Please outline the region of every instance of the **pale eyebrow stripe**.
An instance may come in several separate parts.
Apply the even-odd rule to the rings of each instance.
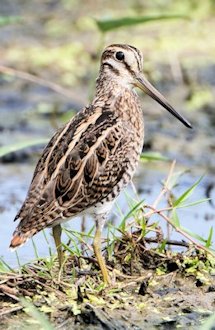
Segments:
[[[141,71],[140,58],[140,54],[138,50],[134,47],[129,45],[129,48],[133,51],[135,58],[137,62],[139,71]]]

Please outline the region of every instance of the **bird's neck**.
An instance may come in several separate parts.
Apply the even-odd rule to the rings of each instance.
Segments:
[[[123,79],[120,79],[119,77],[112,74],[108,74],[108,71],[102,70],[99,75],[96,81],[96,90],[95,99],[98,100],[100,99],[105,100],[109,100],[110,102],[118,97],[118,96],[130,93],[131,97],[136,95],[135,91],[134,91],[132,86],[125,83],[123,83]]]
[[[117,79],[110,79],[106,76],[102,76],[101,72],[97,80],[96,90],[96,94],[94,99],[92,103],[95,107],[101,107],[105,111],[113,111],[115,115],[125,122],[129,122],[131,126],[132,125],[136,127],[136,129],[142,132],[143,130],[143,119],[141,106],[137,95],[135,91],[132,87],[124,85]]]

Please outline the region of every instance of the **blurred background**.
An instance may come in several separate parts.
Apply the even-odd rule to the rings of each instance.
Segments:
[[[159,153],[158,159],[164,157],[177,161],[176,170],[180,177],[179,184],[175,189],[178,196],[204,174],[204,178],[195,190],[193,201],[203,198],[212,198],[207,202],[181,211],[180,219],[187,228],[207,237],[210,228],[214,226],[215,218],[215,133],[215,101],[215,1],[181,0],[134,0],[122,1],[32,0],[0,0],[0,154],[0,254],[11,266],[17,263],[16,255],[8,251],[9,242],[15,226],[13,220],[26,195],[36,162],[45,144],[54,132],[92,99],[95,88],[95,80],[98,74],[100,57],[103,47],[113,43],[128,43],[140,49],[144,56],[144,71],[149,80],[162,92],[172,105],[192,123],[193,130],[187,129],[147,96],[140,93],[145,121],[145,152]],[[167,176],[171,163],[160,160],[151,162],[145,160],[140,166],[134,181],[140,197],[151,203],[159,193],[162,180]],[[29,242],[19,250],[20,262],[26,262],[34,257],[33,243]],[[42,233],[35,237],[39,255],[47,255],[48,245]],[[118,200],[124,213],[128,207],[124,194]],[[78,220],[69,224],[78,230]],[[117,221],[116,211],[113,220]]]

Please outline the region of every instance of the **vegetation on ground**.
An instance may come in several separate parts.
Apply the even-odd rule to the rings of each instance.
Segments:
[[[36,260],[29,264],[21,265],[18,270],[13,269],[2,260],[0,265],[1,269],[0,280],[1,309],[0,318],[6,318],[13,316],[11,320],[11,328],[15,317],[21,311],[32,317],[37,325],[45,329],[51,329],[55,326],[61,326],[63,321],[66,329],[77,322],[81,324],[87,323],[87,318],[94,317],[98,323],[102,323],[102,309],[113,311],[119,311],[132,306],[140,317],[144,310],[148,310],[152,303],[148,303],[148,296],[157,294],[158,290],[166,290],[165,296],[173,302],[175,298],[175,290],[181,290],[183,279],[188,279],[189,287],[186,287],[185,291],[192,289],[197,295],[196,290],[214,292],[214,282],[215,256],[212,244],[213,228],[211,227],[208,237],[203,237],[182,227],[177,212],[182,208],[193,207],[207,200],[192,201],[192,195],[201,178],[182,194],[176,197],[174,189],[179,183],[179,177],[183,174],[175,172],[175,161],[170,168],[168,177],[163,183],[163,188],[152,205],[145,205],[144,201],[127,195],[127,201],[130,205],[130,210],[126,215],[122,215],[121,221],[118,226],[108,224],[107,237],[104,241],[104,253],[112,282],[111,287],[105,287],[95,258],[92,253],[91,244],[94,228],[90,229],[87,233],[74,231],[65,228],[64,230],[68,237],[68,242],[63,243],[64,251],[64,263],[60,271],[55,253],[50,250],[50,256],[46,258],[39,258],[36,245],[34,244]],[[201,311],[193,301],[188,313],[197,313],[196,321],[203,322],[205,318],[211,314],[211,304],[207,307],[203,304]],[[175,230],[182,235],[182,240],[171,240],[171,230]],[[172,317],[166,318],[165,322],[174,322],[179,325],[183,325],[184,320]],[[159,217],[167,223],[167,232],[161,229]],[[159,324],[159,318],[151,320],[152,316],[149,312],[146,320]],[[159,208],[160,201],[167,203],[165,207]],[[159,305],[154,304],[154,308],[159,315]],[[142,155],[142,159],[148,161],[149,157]],[[184,305],[188,303],[183,292]],[[32,321],[21,317],[27,324]],[[178,283],[178,289],[174,283]],[[190,295],[187,291],[186,297]],[[106,317],[104,322],[108,323]]]
[[[28,328],[42,329],[58,329],[84,328],[88,325],[119,329],[125,327],[157,327],[164,328],[169,326],[186,328],[202,324],[201,330],[210,330],[215,322],[213,311],[215,285],[214,280],[215,259],[214,234],[212,225],[206,237],[201,235],[182,226],[181,209],[197,209],[201,203],[210,202],[209,198],[195,200],[195,190],[201,183],[202,177],[179,196],[178,189],[183,171],[177,171],[173,161],[167,178],[162,184],[162,188],[154,202],[149,205],[136,194],[136,199],[126,193],[125,197],[130,209],[126,215],[118,206],[119,225],[108,223],[104,241],[104,253],[112,281],[112,286],[108,287],[104,286],[96,260],[93,255],[91,245],[94,231],[94,227],[84,233],[64,228],[68,241],[63,244],[65,256],[64,266],[59,270],[56,255],[51,249],[48,237],[44,234],[49,250],[49,257],[40,258],[34,240],[35,260],[30,263],[23,265],[16,251],[19,268],[15,269],[0,258],[0,327],[6,329]],[[132,36],[132,44],[145,50],[144,69],[151,78],[159,84],[162,75],[164,80],[172,79],[176,84],[183,82],[188,91],[185,100],[185,107],[194,113],[202,108],[209,109],[213,101],[213,92],[209,85],[203,85],[195,80],[196,67],[201,68],[209,64],[214,65],[214,43],[213,14],[215,10],[213,1],[175,1],[163,6],[160,1],[156,1],[156,6],[149,2],[146,7],[139,2],[130,1],[122,13],[116,10],[114,15],[102,16],[95,10],[94,15],[89,14],[90,8],[83,6],[82,15],[70,18],[71,12],[78,12],[78,3],[72,0],[65,0],[61,2],[62,9],[57,18],[50,13],[41,18],[41,28],[38,34],[51,40],[50,44],[30,42],[28,38],[21,43],[9,44],[2,53],[2,63],[0,67],[3,82],[13,83],[19,79],[27,83],[20,86],[22,91],[28,84],[34,84],[66,97],[70,100],[83,99],[83,95],[78,96],[76,85],[81,84],[85,99],[91,96],[99,54],[104,46],[116,40],[128,42],[128,31]],[[75,111],[72,106],[67,112],[61,113],[57,107],[49,103],[44,103],[30,111],[50,118],[51,125],[54,129],[73,115]],[[47,136],[39,136],[35,138],[18,140],[0,146],[0,158],[27,148],[32,152],[32,147],[43,145],[48,140]],[[14,26],[21,31],[36,24],[27,16],[0,16],[0,29],[6,29]],[[144,152],[141,158],[142,162],[164,162],[168,165],[168,158],[156,152]],[[172,239],[172,230],[180,235],[178,240]],[[90,44],[78,37],[84,34],[85,39],[93,40]],[[68,30],[75,31],[75,36],[68,36]],[[166,72],[170,73],[171,79]]]

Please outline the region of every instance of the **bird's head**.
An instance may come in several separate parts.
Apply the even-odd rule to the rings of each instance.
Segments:
[[[118,81],[118,83],[128,88],[138,87],[139,88],[150,96],[160,104],[173,115],[179,120],[187,127],[192,128],[191,124],[174,109],[168,102],[162,94],[153,87],[145,77],[142,72],[143,68],[143,57],[141,52],[136,48],[132,46],[125,44],[114,44],[105,48],[101,58],[101,71],[105,72],[106,75],[108,75],[108,79],[113,79]]]

